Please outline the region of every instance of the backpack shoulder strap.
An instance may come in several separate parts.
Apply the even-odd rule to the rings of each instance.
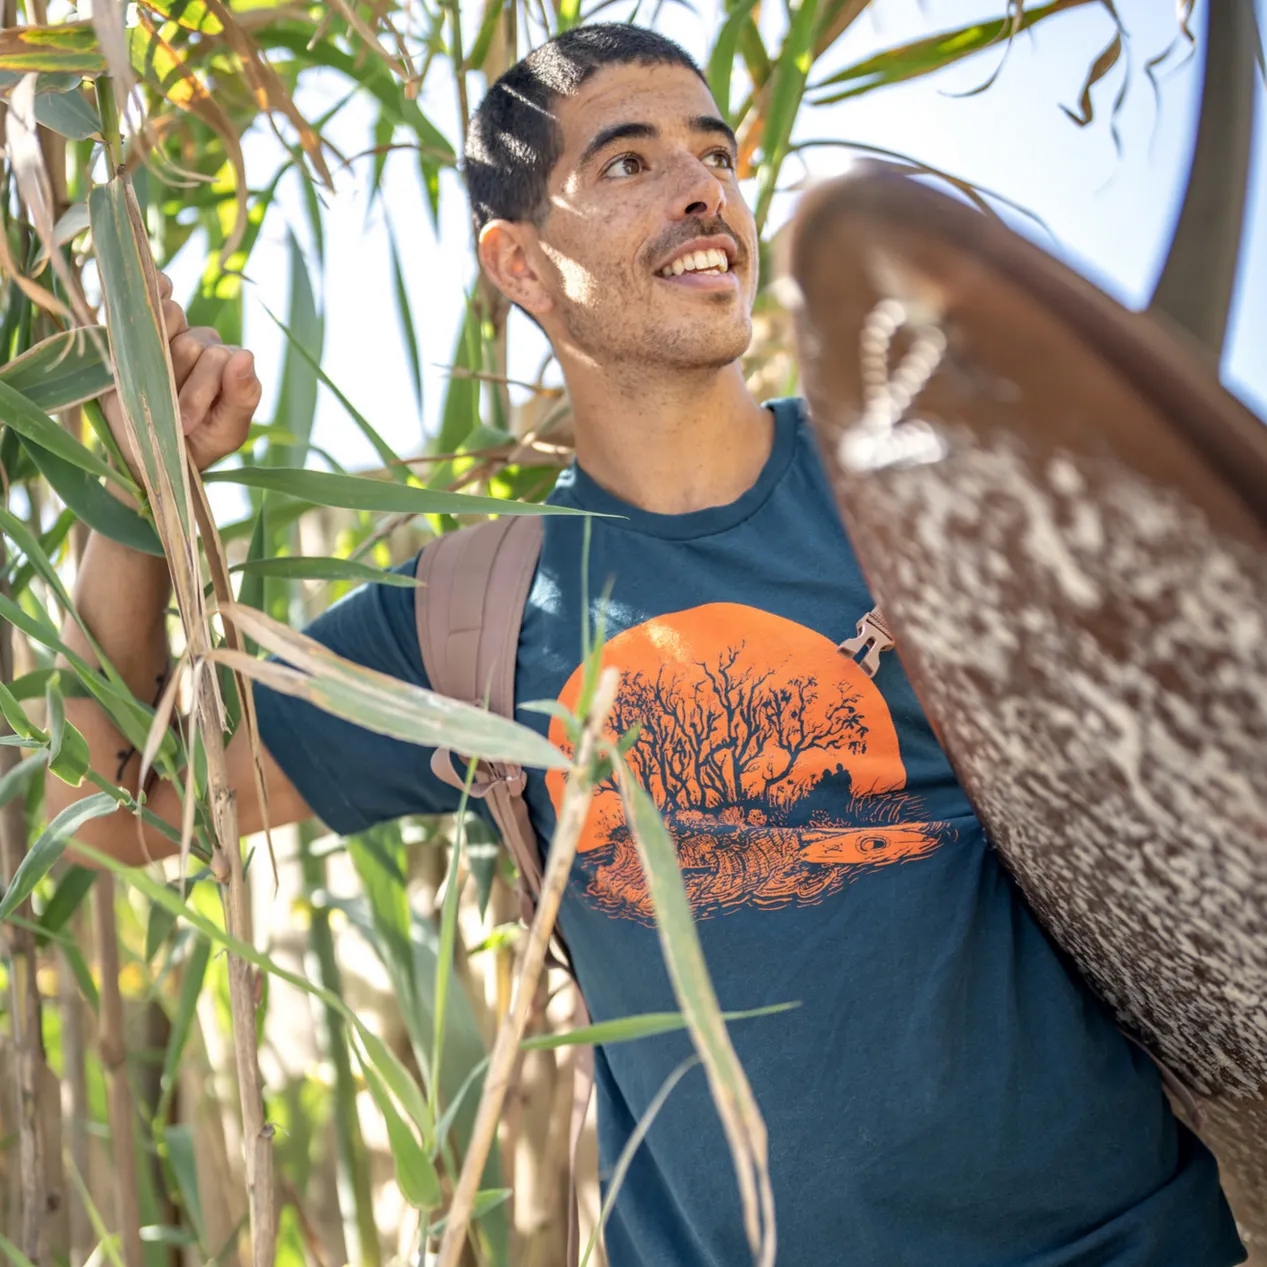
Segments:
[[[420,553],[416,573],[415,614],[422,662],[433,691],[461,702],[487,706],[492,713],[514,718],[517,650],[524,609],[541,550],[542,528],[540,516],[505,516],[438,537]],[[542,875],[540,853],[523,798],[526,776],[518,766],[480,761],[470,795],[485,800],[531,897],[539,891]],[[455,770],[450,750],[438,749],[432,756],[432,770],[445,782],[460,789],[466,780]]]

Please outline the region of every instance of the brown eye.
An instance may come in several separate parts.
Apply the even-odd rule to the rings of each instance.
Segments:
[[[603,170],[603,176],[621,179],[635,176],[645,169],[641,159],[637,155],[626,154],[616,158]]]
[[[723,149],[719,149],[710,152],[702,157],[705,164],[727,170],[734,170],[734,158],[730,151]]]

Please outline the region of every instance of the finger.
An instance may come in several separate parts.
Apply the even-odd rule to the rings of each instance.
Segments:
[[[162,304],[162,316],[165,331],[169,341],[175,338],[188,328],[186,315],[182,307],[174,301],[166,298]]]
[[[235,349],[218,344],[205,347],[197,359],[179,393],[182,428],[187,436],[206,421],[220,392],[223,372]]]
[[[210,425],[218,431],[223,431],[226,439],[232,439],[235,447],[244,439],[262,394],[262,385],[256,373],[253,354],[249,350],[235,349],[222,370],[219,398],[214,403]]]
[[[173,284],[169,276],[162,272],[158,272],[158,282],[160,297],[163,300],[170,299],[173,293]]]
[[[171,353],[174,373],[178,389],[183,386],[198,360],[209,347],[219,345],[221,341],[220,335],[215,329],[208,327],[198,327],[185,330],[171,341]]]

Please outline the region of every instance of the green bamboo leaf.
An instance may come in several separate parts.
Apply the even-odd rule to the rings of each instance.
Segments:
[[[76,945],[67,938],[61,938],[58,943],[60,952],[76,980],[81,995],[95,1014],[99,1011],[99,996],[96,983],[82,953]]]
[[[402,342],[406,351],[418,412],[421,417],[423,410],[423,384],[419,344],[396,239],[391,223],[388,218],[387,229],[397,313],[401,329]],[[493,0],[499,10],[504,0]]]
[[[46,688],[45,698],[47,718],[49,727],[49,763],[55,762],[61,753],[66,730],[66,724],[64,704],[59,687],[59,678],[55,677],[50,680]]]
[[[417,580],[412,576],[384,570],[343,558],[314,556],[287,556],[264,559],[247,560],[230,568],[230,572],[268,578],[362,582],[377,583],[397,587],[410,588],[418,586]]]
[[[12,914],[50,870],[63,853],[70,837],[86,822],[112,812],[117,808],[114,799],[103,793],[98,793],[73,803],[58,814],[32,846],[21,862],[0,902],[0,921]]]
[[[11,27],[0,32],[0,69],[25,72],[33,71],[74,73],[86,76],[103,73],[107,68],[91,21],[44,26],[32,25]]]
[[[770,96],[762,139],[763,157],[758,175],[758,193],[755,214],[758,228],[765,224],[802,98],[813,57],[812,51],[818,0],[800,0],[791,15],[783,45],[768,86]]]
[[[633,1159],[672,1091],[685,1075],[700,1062],[698,1056],[692,1056],[679,1064],[669,1075],[649,1104],[627,1139],[606,1186],[599,1218],[593,1229],[578,1267],[588,1267],[591,1256],[602,1233],[627,1175]]]
[[[841,86],[840,91],[813,100],[813,105],[826,105],[884,87],[935,72],[1006,40],[1016,30],[1024,30],[1061,12],[1100,0],[1052,0],[1046,5],[1027,5],[1018,17],[1013,12],[994,20],[978,22],[889,49],[846,67],[813,85],[811,91],[817,92],[829,87]]]
[[[312,431],[318,396],[318,369],[324,341],[324,320],[317,308],[304,254],[291,233],[288,238],[290,269],[288,324],[277,323],[287,338],[277,405],[274,414],[274,422],[290,432],[294,439],[291,445],[269,444],[265,465],[276,467],[304,462]]]
[[[0,528],[18,548],[35,570],[49,586],[62,608],[68,613],[75,614],[74,605],[53,563],[39,541],[24,522],[0,505]],[[90,633],[80,620],[80,627],[92,646],[96,649]]]
[[[480,425],[480,381],[469,374],[452,373],[446,391],[441,424],[435,443],[438,451],[445,453],[457,451],[472,431]],[[453,355],[448,363],[456,371],[479,371],[483,368],[476,301],[473,295],[468,298]],[[445,463],[433,473],[432,485],[447,484],[453,479],[451,463]]]
[[[58,881],[54,892],[39,915],[37,942],[42,946],[63,929],[78,909],[91,889],[96,877],[97,872],[73,863],[67,868]]]
[[[242,631],[287,664],[259,660],[226,650],[217,650],[211,656],[278,691],[305,699],[326,711],[368,729],[425,746],[450,748],[460,753],[537,768],[567,768],[567,757],[535,730],[472,705],[444,697],[339,657],[312,639],[239,604],[223,604],[220,611]]]
[[[53,563],[25,523],[0,506],[0,527],[24,555],[35,570],[49,586],[63,609],[75,621],[100,664],[110,684],[116,692],[131,699],[131,694],[78,612]],[[73,665],[75,658],[69,657]]]
[[[90,757],[87,742],[77,729],[66,722],[63,699],[58,678],[51,678],[46,689],[46,707],[49,723],[49,740],[48,761],[51,772],[71,786],[78,787],[90,767]]]
[[[66,92],[81,85],[83,80],[83,76],[71,73],[38,73],[36,79],[35,94],[58,93]],[[0,70],[0,95],[6,96],[26,77],[24,72]]]
[[[8,684],[8,689],[15,700],[34,699],[43,697],[48,680],[59,671],[55,668],[43,668],[26,673]]]
[[[192,1225],[200,1244],[206,1244],[206,1233],[198,1183],[194,1135],[191,1127],[181,1124],[167,1125],[161,1132],[167,1158],[179,1190],[182,1205]]]
[[[434,1139],[434,1121],[422,1093],[414,1079],[381,1039],[358,1020],[356,1024],[357,1035],[363,1050],[363,1067],[374,1069],[417,1127],[428,1148]]]
[[[472,1221],[478,1221],[504,1204],[513,1194],[513,1188],[487,1188],[478,1190],[472,1200],[471,1217]],[[428,1226],[428,1236],[437,1236],[442,1233],[447,1223],[447,1215]]]
[[[441,1204],[442,1196],[438,1173],[434,1164],[400,1114],[371,1063],[365,1062],[362,1066],[367,1086],[385,1122],[396,1173],[396,1180],[402,1195],[409,1203],[422,1210],[434,1209]]]
[[[0,680],[0,710],[9,728],[19,737],[37,739],[41,746],[46,746],[47,740],[43,733],[30,722],[18,701],[4,683]],[[8,596],[0,593],[0,614],[5,614],[2,605],[6,603],[13,609],[20,611]]]
[[[80,469],[94,476],[107,478],[125,491],[132,492],[135,486],[106,462],[88,449],[6,382],[0,379],[0,419],[21,436],[31,440]]]
[[[129,206],[129,186],[125,178],[118,177],[92,190],[88,201],[97,261],[109,316],[108,324],[119,392],[125,411],[136,432],[137,447],[151,488],[171,490],[171,510],[185,541],[193,540],[193,515],[187,496],[181,429],[160,316],[155,309],[134,221],[135,208]]]
[[[77,728],[66,724],[63,743],[57,756],[50,761],[50,771],[63,782],[73,787],[79,787],[91,766],[90,756],[87,741]]]
[[[193,936],[182,968],[180,990],[172,1020],[160,1080],[160,1100],[155,1116],[156,1121],[164,1120],[178,1086],[179,1068],[196,1019],[196,1012],[210,958],[211,943],[205,936]],[[173,893],[176,903],[163,906],[152,906],[151,911],[163,910],[175,921],[180,903],[178,895]]]
[[[522,1050],[540,1050],[575,1045],[609,1045],[672,1032],[687,1028],[688,1021],[681,1012],[662,1012],[641,1014],[593,1024],[560,1034],[547,1034],[530,1037],[521,1041],[520,1046]],[[778,1014],[799,1007],[798,1002],[771,1005],[748,1010],[723,1013],[721,1018],[727,1023]]]
[[[19,795],[25,793],[28,782],[36,770],[44,768],[47,762],[46,752],[41,749],[24,758],[0,777],[0,809]]]
[[[152,905],[147,922],[144,957],[145,962],[151,963],[175,926],[176,917],[168,908]]]
[[[68,508],[93,530],[134,550],[162,558],[162,546],[151,523],[106,490],[89,474],[32,441],[24,439],[23,446],[34,464]]]
[[[23,396],[35,408],[46,413],[56,413],[101,395],[114,386],[110,364],[103,356],[106,334],[105,327],[60,332],[41,341],[0,368],[0,381]]]
[[[729,12],[717,35],[708,63],[707,79],[712,95],[720,108],[724,119],[733,126],[735,121],[731,114],[730,94],[734,63],[737,53],[740,36],[758,0],[739,0],[738,5]]]
[[[102,706],[131,744],[139,749],[144,746],[153,712],[137,702],[127,690],[121,690],[62,642],[55,626],[46,620],[33,616],[4,594],[0,592],[0,616],[9,621],[18,629],[37,642],[64,656],[80,681]],[[4,706],[6,693],[0,686],[0,706]],[[13,724],[5,708],[6,718]]]
[[[475,40],[465,60],[465,69],[469,71],[477,71],[481,69],[490,49],[499,22],[504,11],[506,0],[485,0],[480,27]]]
[[[0,1232],[0,1251],[4,1252],[14,1267],[37,1267],[33,1262],[15,1245]]]
[[[326,506],[399,514],[564,514],[583,515],[587,513],[566,507],[508,501],[496,498],[426,489],[363,476],[345,475],[298,468],[243,467],[208,472],[203,478],[206,483],[227,483],[268,490]]]
[[[222,32],[223,27],[219,19],[207,9],[202,0],[147,0],[147,7],[161,13],[170,20],[189,30],[215,35]],[[235,4],[234,9],[240,11],[245,8],[254,6]]]
[[[480,1083],[488,1065],[488,1057],[486,1053],[467,1072],[456,1094],[452,1097],[437,1124],[436,1137],[438,1150],[443,1149],[449,1133],[467,1101],[467,1096]]]
[[[100,137],[102,126],[98,112],[86,101],[79,88],[63,93],[38,94],[35,103],[35,115],[38,122],[45,127],[69,139],[80,141]]]

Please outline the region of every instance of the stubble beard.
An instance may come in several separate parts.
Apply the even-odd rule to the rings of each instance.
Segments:
[[[666,370],[704,374],[721,370],[738,360],[748,349],[752,333],[751,318],[728,321],[706,319],[693,328],[684,321],[669,327],[655,322],[633,323],[627,309],[605,303],[600,310],[568,303],[562,314],[569,340],[598,366],[618,368],[622,378],[629,374],[655,376]]]

